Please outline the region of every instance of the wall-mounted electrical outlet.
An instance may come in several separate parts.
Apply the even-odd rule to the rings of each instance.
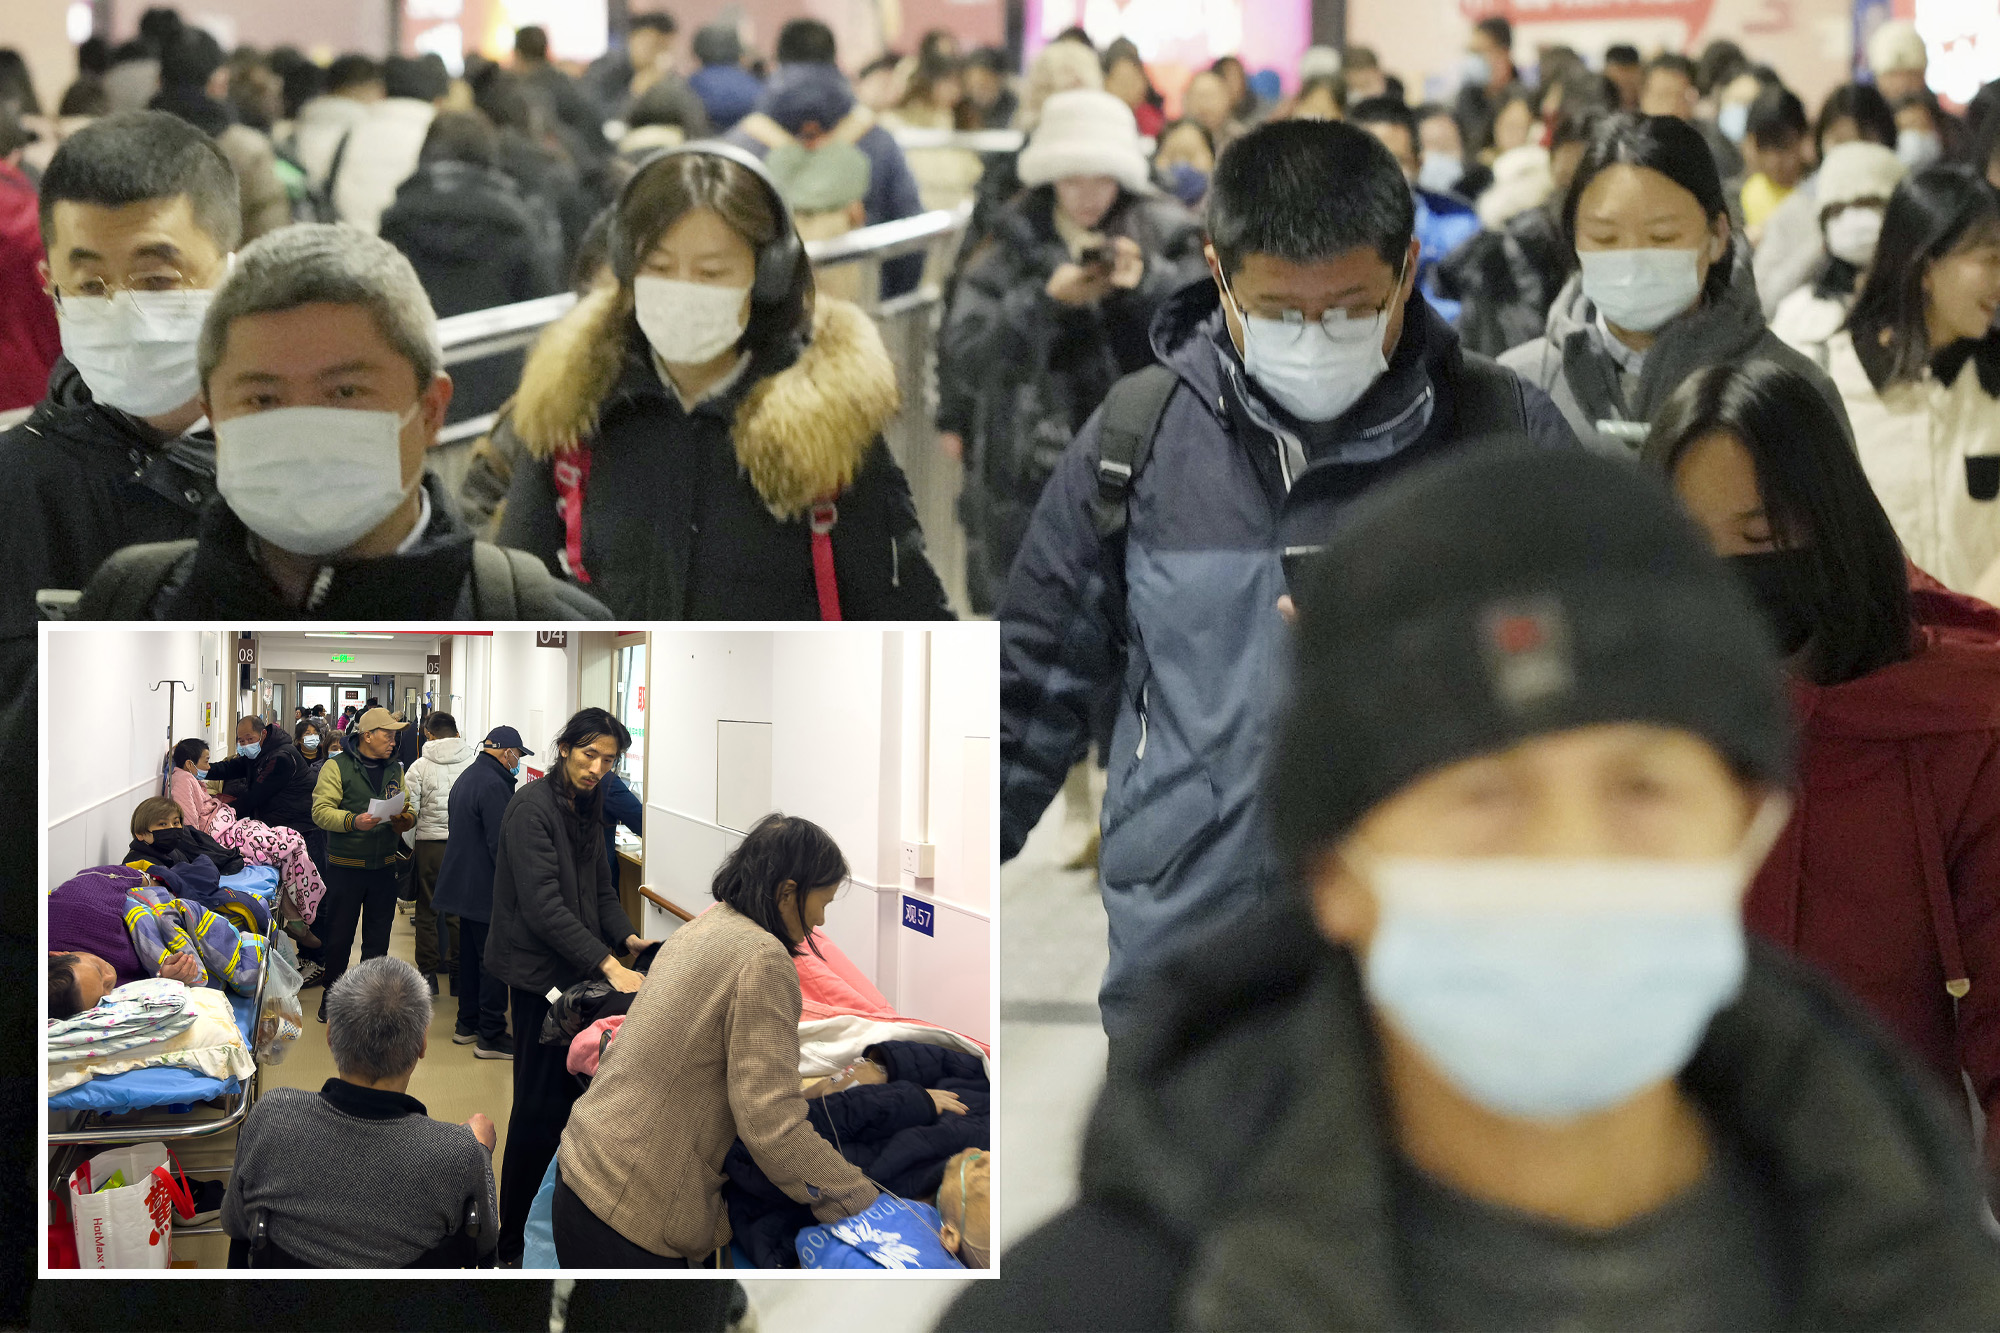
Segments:
[[[902,846],[901,871],[919,879],[935,878],[935,844],[910,842],[904,842]]]

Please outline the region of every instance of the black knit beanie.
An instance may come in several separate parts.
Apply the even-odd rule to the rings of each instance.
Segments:
[[[1270,806],[1278,849],[1296,871],[1376,805],[1427,772],[1543,734],[1598,724],[1642,721],[1682,729],[1704,739],[1748,777],[1781,786],[1790,781],[1791,729],[1777,653],[1761,616],[1659,479],[1621,460],[1567,451],[1505,447],[1479,448],[1413,471],[1359,501],[1303,579],[1290,697],[1282,713],[1270,781]]]

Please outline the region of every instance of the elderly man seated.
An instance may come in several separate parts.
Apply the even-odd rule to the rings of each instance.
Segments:
[[[317,1092],[279,1087],[262,1095],[239,1132],[236,1166],[222,1212],[222,1225],[232,1239],[232,1265],[250,1252],[260,1218],[269,1247],[251,1262],[333,1268],[390,1268],[434,1265],[456,1245],[484,1257],[497,1245],[492,1122],[480,1113],[461,1126],[436,1122],[406,1090],[417,1063],[424,1056],[433,1003],[425,980],[407,961],[379,956],[354,966],[334,985],[327,999],[327,1039],[338,1075]],[[476,1202],[479,1221],[477,1236],[460,1238],[469,1206]]]

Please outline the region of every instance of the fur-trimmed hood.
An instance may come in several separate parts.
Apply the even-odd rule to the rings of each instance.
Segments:
[[[872,445],[901,404],[895,370],[873,322],[854,304],[822,296],[816,302],[811,339],[790,365],[755,382],[741,398],[731,432],[737,459],[767,507],[780,519],[802,515],[818,500],[850,487]],[[528,358],[512,412],[512,428],[532,457],[545,462],[587,440],[598,428],[600,411],[626,368],[632,329],[630,300],[616,287],[594,290],[539,338]]]

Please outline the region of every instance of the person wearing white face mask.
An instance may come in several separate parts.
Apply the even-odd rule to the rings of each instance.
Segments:
[[[1464,352],[1452,330],[1415,290],[1415,207],[1404,171],[1374,135],[1346,123],[1288,119],[1259,126],[1222,151],[1206,206],[1210,279],[1172,295],[1151,325],[1159,365],[1125,376],[1063,454],[1035,510],[1002,597],[1002,858],[1016,856],[1097,726],[1101,699],[1117,698],[1099,861],[1112,948],[1098,1003],[1114,1042],[1138,1020],[1137,995],[1149,971],[1179,940],[1248,909],[1275,883],[1256,775],[1265,755],[1283,628],[1275,612],[1290,561],[1317,548],[1370,489],[1415,462],[1511,436],[1576,455],[1576,440],[1549,399],[1490,361]]]
[[[898,405],[895,372],[874,325],[855,305],[815,295],[814,278],[789,212],[760,162],[741,148],[711,142],[664,150],[636,170],[614,203],[607,258],[616,281],[598,286],[543,336],[530,355],[513,406],[495,430],[495,449],[521,452],[497,524],[497,541],[533,552],[624,617],[638,619],[934,619],[952,614],[929,561],[907,483],[881,435]]]
[[[1825,254],[1813,279],[1779,302],[1770,324],[1773,333],[1823,367],[1829,365],[1828,342],[1843,325],[1872,264],[1888,200],[1907,169],[1893,151],[1875,142],[1853,141],[1829,149],[1814,181]]]
[[[8,625],[32,629],[39,589],[81,589],[103,560],[128,542],[172,540],[193,534],[201,507],[215,494],[213,440],[205,422],[195,365],[195,339],[214,287],[224,278],[241,230],[238,186],[227,160],[199,130],[163,112],[134,112],[102,118],[64,141],[41,184],[42,280],[53,301],[64,353],[49,378],[48,393],[27,421],[0,436],[0,459],[17,504],[0,564]]]
[[[202,324],[197,367],[205,408],[215,424],[219,499],[204,512],[197,539],[127,547],[105,563],[81,597],[78,619],[330,618],[602,619],[609,613],[587,596],[555,579],[532,556],[475,541],[424,464],[451,397],[451,380],[441,369],[434,314],[410,263],[385,241],[344,226],[302,225],[279,230],[246,247]]]
[[[1580,267],[1551,306],[1544,336],[1504,354],[1500,362],[1550,394],[1584,443],[1599,451],[1630,457],[1656,410],[1686,376],[1702,366],[1757,358],[1789,366],[1815,384],[1845,426],[1840,397],[1826,373],[1768,331],[1756,293],[1747,250],[1733,236],[1725,195],[1708,148],[1698,133],[1678,117],[1619,115],[1598,127],[1571,182],[1564,204],[1564,228]]]
[[[1928,1076],[1824,976],[1745,933],[1742,898],[1787,814],[1793,771],[1790,714],[1769,632],[1752,603],[1656,480],[1625,461],[1502,449],[1464,454],[1393,483],[1343,527],[1306,582],[1266,789],[1286,878],[1245,922],[1185,942],[1146,994],[1141,1032],[1112,1067],[1081,1155],[1078,1202],[1001,1254],[1002,1279],[968,1288],[940,1330],[1993,1327],[2000,1318],[2000,1270],[1969,1145]]]

